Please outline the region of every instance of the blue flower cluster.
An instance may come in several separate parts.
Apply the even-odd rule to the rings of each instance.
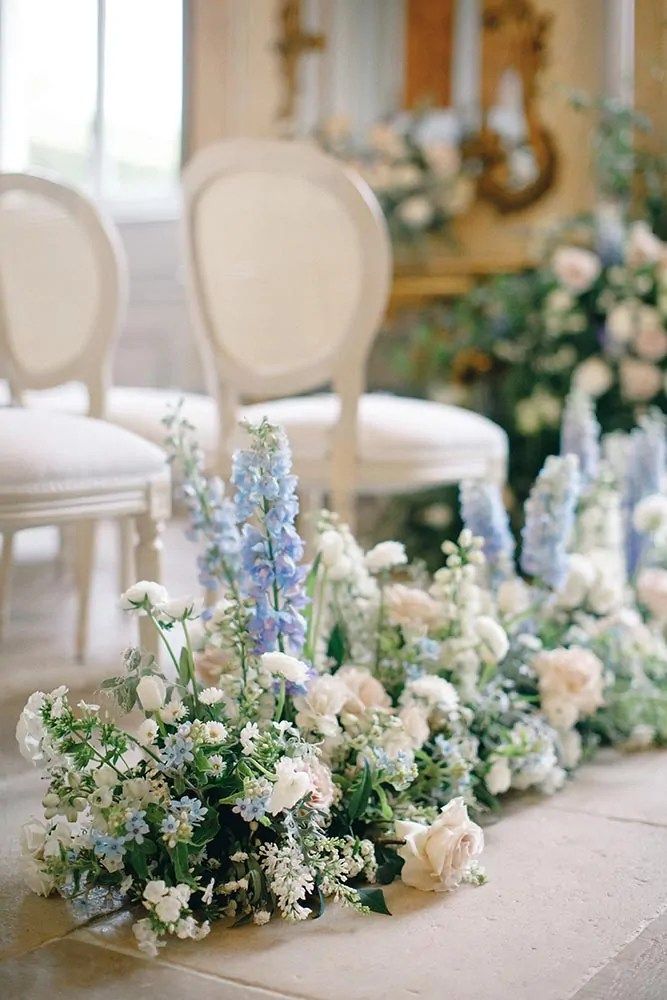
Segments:
[[[125,824],[126,834],[124,839],[127,842],[135,841],[139,845],[143,843],[145,838],[144,835],[149,833],[149,827],[145,821],[146,814],[145,810],[134,810],[127,819]]]
[[[103,862],[116,864],[121,862],[126,850],[124,837],[116,837],[94,831],[92,835],[92,844],[95,855]]]
[[[199,799],[188,796],[184,796],[179,799],[172,799],[170,803],[170,810],[175,813],[185,812],[187,815],[187,819],[191,826],[195,826],[202,822],[208,810]]]
[[[636,504],[646,496],[661,492],[666,462],[667,452],[665,436],[665,420],[661,413],[655,412],[644,418],[629,436],[629,442],[623,496],[623,505],[625,532],[626,564],[629,578],[634,575],[641,561],[647,538],[633,527],[633,512]]]
[[[186,764],[191,763],[194,759],[194,745],[193,740],[189,737],[183,737],[177,734],[171,734],[165,738],[164,746],[160,753],[161,763],[165,770],[179,771],[184,769]]]
[[[498,485],[480,481],[469,480],[461,484],[460,491],[461,514],[464,524],[474,535],[483,539],[483,551],[492,581],[496,583],[513,575],[514,571],[514,559],[515,541],[511,531],[507,512],[502,500],[501,492]]]
[[[561,455],[572,454],[578,456],[580,473],[583,487],[589,485],[597,476],[600,458],[600,425],[595,415],[595,410],[592,400],[586,395],[575,390],[570,393],[566,401],[561,426]]]
[[[556,590],[564,581],[568,567],[567,549],[574,526],[577,502],[580,494],[580,479],[577,456],[571,454],[563,456],[549,456],[542,468],[525,504],[525,521],[522,533],[522,543],[521,565],[525,573]]]
[[[239,814],[244,821],[248,823],[261,820],[267,810],[269,802],[268,796],[257,796],[238,799],[233,807],[233,812]]]
[[[251,448],[238,451],[234,456],[232,482],[236,489],[235,500],[237,523],[243,525],[241,533],[242,589],[245,596],[252,598],[254,606],[249,622],[249,630],[254,640],[254,651],[258,654],[279,648],[299,654],[305,641],[305,620],[300,611],[307,601],[303,585],[307,569],[301,565],[304,549],[303,543],[295,528],[298,505],[296,490],[296,477],[291,474],[291,456],[285,435],[264,420],[260,425],[248,428],[251,438]]]

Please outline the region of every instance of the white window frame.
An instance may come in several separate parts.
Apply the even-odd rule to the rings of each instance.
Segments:
[[[173,194],[161,198],[143,199],[119,199],[104,197],[104,180],[106,165],[104,122],[104,100],[106,63],[105,44],[105,33],[107,0],[90,0],[97,4],[97,73],[95,114],[93,123],[90,162],[90,185],[87,191],[117,222],[125,223],[175,220],[180,217],[180,188],[178,172],[174,180]],[[186,61],[189,21],[189,0],[181,0],[182,14],[182,92],[180,134],[180,151],[179,169],[183,162],[186,145],[187,76]],[[6,85],[2,70],[3,63],[2,54],[5,42],[3,32],[5,0],[0,0],[0,157],[2,152],[3,97]]]

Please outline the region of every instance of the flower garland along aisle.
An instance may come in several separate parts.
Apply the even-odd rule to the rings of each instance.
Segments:
[[[43,819],[23,827],[24,869],[33,890],[84,900],[99,889],[143,908],[134,930],[140,949],[155,955],[165,935],[199,939],[216,917],[264,924],[274,913],[295,921],[320,914],[327,897],[359,910],[387,911],[380,885],[399,876],[418,889],[442,891],[485,880],[478,862],[484,835],[467,813],[494,807],[508,788],[555,791],[578,760],[581,739],[588,748],[597,740],[648,742],[667,738],[663,684],[667,655],[659,626],[643,625],[624,591],[607,592],[580,554],[567,550],[574,538],[593,566],[617,556],[608,528],[621,517],[609,471],[596,471],[581,492],[577,456],[549,460],[530,499],[522,560],[534,583],[522,581],[513,568],[513,542],[498,495],[484,485],[463,487],[466,528],[456,543],[445,543],[446,564],[430,581],[419,567],[407,567],[403,545],[385,541],[366,554],[333,515],[322,514],[316,559],[310,569],[302,564],[303,546],[294,526],[298,506],[285,435],[265,422],[250,430],[250,446],[235,456],[230,499],[219,481],[202,475],[202,457],[179,413],[170,416],[170,446],[181,467],[193,538],[200,540],[199,581],[222,599],[203,613],[192,598],[172,600],[158,584],[141,581],[123,595],[122,604],[131,614],[148,615],[164,641],[167,670],[134,648],[124,655],[124,674],[103,684],[124,711],[141,710],[123,729],[92,705],[70,706],[65,689],[31,695],[16,728],[21,751],[47,772]],[[614,463],[627,465],[628,503],[641,500],[635,517],[656,523],[655,470],[654,425],[638,430],[632,448],[615,448]],[[642,565],[660,547],[639,536]],[[595,442],[584,454],[575,433],[583,468],[592,470]],[[591,419],[588,409],[573,404],[572,422]]]

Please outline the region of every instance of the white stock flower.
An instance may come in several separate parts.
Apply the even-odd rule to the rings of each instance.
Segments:
[[[481,644],[480,655],[484,662],[491,664],[500,663],[505,657],[509,649],[509,641],[505,631],[491,616],[483,615],[476,619],[474,627]]]
[[[278,651],[274,651],[261,654],[260,662],[263,669],[272,676],[280,676],[297,685],[303,686],[306,682],[309,675],[308,665],[294,657]]]
[[[654,535],[664,531],[667,527],[667,496],[660,494],[653,494],[645,497],[637,503],[633,513],[633,524],[636,530]]]
[[[499,757],[493,761],[485,777],[485,783],[488,790],[492,795],[497,795],[502,794],[509,790],[512,782],[512,773],[510,763],[506,757]]]
[[[372,573],[376,574],[407,563],[407,555],[403,544],[395,541],[386,541],[378,544],[367,553],[365,557],[366,568]]]
[[[588,290],[598,277],[601,271],[601,263],[599,257],[591,251],[572,246],[564,246],[557,249],[554,254],[551,262],[553,270],[560,283],[575,294],[580,294]]]
[[[456,797],[445,806],[436,820],[429,826],[417,822],[399,821],[395,825],[396,838],[406,840],[404,845],[396,851],[405,862],[400,877],[404,883],[421,890],[441,892],[453,889],[459,884],[470,863],[481,854],[484,844],[484,836],[480,827],[469,819],[466,806],[462,797]]]
[[[153,581],[138,581],[124,592],[121,596],[119,601],[119,605],[122,610],[138,610],[140,605],[147,603],[151,608],[169,601],[169,596],[165,587]],[[142,608],[140,613],[145,614]]]
[[[147,883],[143,892],[143,897],[148,903],[155,904],[167,893],[167,888],[166,883],[162,880],[152,880]]]
[[[269,800],[268,811],[274,816],[293,807],[300,800],[313,788],[313,781],[309,773],[299,769],[297,762],[291,758],[283,757],[277,763],[275,768],[277,777]]]
[[[142,707],[145,712],[156,712],[165,705],[166,689],[165,684],[162,678],[158,675],[146,675],[140,678],[137,687],[137,696]]]

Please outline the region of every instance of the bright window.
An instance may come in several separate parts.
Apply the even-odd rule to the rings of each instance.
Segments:
[[[161,214],[175,207],[181,149],[183,70],[183,1],[175,0],[0,0],[0,165],[3,170],[45,170],[85,190],[121,214]]]

